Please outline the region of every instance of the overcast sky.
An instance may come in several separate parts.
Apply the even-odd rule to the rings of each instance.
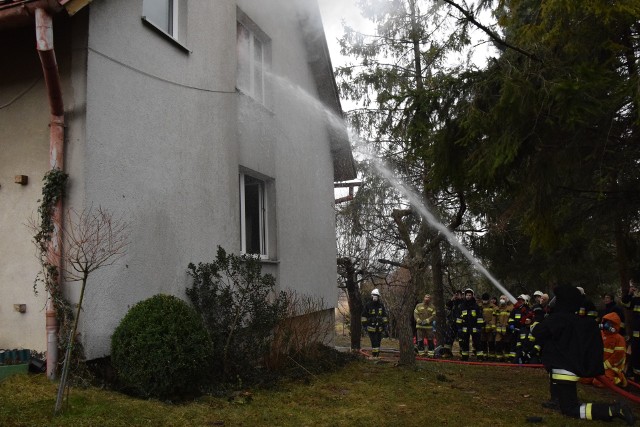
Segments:
[[[324,28],[333,66],[343,65],[346,61],[340,54],[337,39],[342,37],[344,31],[342,24],[344,20],[349,26],[363,31],[367,28],[372,28],[373,24],[362,16],[359,9],[355,4],[357,0],[318,0],[319,7],[322,15]],[[474,62],[479,65],[485,63],[487,55],[495,55],[495,49],[487,45],[480,45],[480,47],[474,50]],[[477,43],[481,40],[486,40],[486,36],[481,30],[472,27],[471,32],[471,38]],[[486,24],[492,22],[489,11],[480,15],[481,20]]]
[[[370,21],[363,18],[355,4],[355,0],[317,0],[321,11],[326,37],[332,60],[333,67],[343,64],[344,60],[339,53],[339,46],[336,40],[343,35],[343,30],[342,21],[344,20],[349,25],[355,28],[365,28]]]

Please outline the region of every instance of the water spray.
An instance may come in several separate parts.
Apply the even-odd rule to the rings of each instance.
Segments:
[[[371,160],[374,167],[380,175],[386,179],[394,188],[400,192],[428,223],[431,227],[446,237],[449,243],[460,251],[472,264],[478,270],[500,291],[509,298],[513,304],[517,301],[463,244],[458,240],[454,234],[431,213],[417,192],[404,183],[400,181],[384,163],[378,158],[363,150],[357,150]]]
[[[390,169],[377,156],[362,148],[363,144],[354,144],[356,151],[370,159],[379,175],[383,177],[395,188],[406,197],[409,202],[427,222],[431,227],[445,236],[450,244],[459,250],[471,263],[479,271],[501,292],[509,298],[513,304],[516,300],[463,244],[457,238],[454,234],[429,211],[419,194],[396,178]],[[351,141],[358,141],[362,139],[348,129],[342,117],[338,116],[335,112],[326,107],[323,103],[299,86],[286,79],[271,72],[265,71],[272,81],[287,90],[296,94],[296,99],[301,100],[320,113],[325,115],[330,126],[336,129],[347,133]]]

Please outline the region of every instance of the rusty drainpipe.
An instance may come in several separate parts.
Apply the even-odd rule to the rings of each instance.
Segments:
[[[36,34],[37,49],[42,65],[50,107],[50,122],[49,126],[50,150],[50,168],[64,170],[64,107],[60,79],[54,50],[52,17],[45,9],[39,8],[35,12]],[[47,341],[46,372],[49,379],[55,379],[56,368],[58,361],[58,348],[56,311],[51,294],[48,293],[46,307],[46,331]],[[59,198],[53,211],[53,221],[55,225],[51,242],[49,247],[48,260],[60,273],[62,265],[61,251],[62,247],[61,231],[58,225],[62,225],[62,200]],[[58,286],[62,284],[60,275],[56,278]]]

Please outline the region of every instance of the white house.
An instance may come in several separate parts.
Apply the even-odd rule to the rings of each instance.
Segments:
[[[131,243],[126,256],[115,265],[100,270],[89,278],[79,330],[88,360],[109,354],[111,333],[132,304],[161,292],[183,297],[189,283],[186,268],[189,262],[212,261],[218,244],[229,251],[260,253],[265,271],[275,275],[279,286],[323,298],[332,317],[335,304],[336,253],[333,202],[333,182],[356,177],[346,132],[335,124],[341,109],[316,0],[2,0],[0,8],[0,182],[0,348],[29,348],[45,352],[49,338],[45,332],[46,295],[43,289],[34,295],[33,283],[40,268],[27,221],[36,214],[44,173],[55,165],[70,175],[64,209],[100,205],[131,222]],[[63,288],[70,301],[78,300],[80,284],[64,283]]]

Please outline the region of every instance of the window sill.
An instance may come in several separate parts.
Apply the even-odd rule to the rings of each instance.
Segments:
[[[261,256],[258,256],[254,254],[248,254],[244,252],[240,252],[241,257],[242,256],[247,256],[255,259],[261,263],[264,264],[279,264],[281,260],[277,259],[272,259]]]
[[[165,31],[146,18],[146,15],[141,17],[143,23],[154,31],[158,33],[177,47],[184,52],[189,54],[193,52],[190,49],[175,38],[170,34]]]

